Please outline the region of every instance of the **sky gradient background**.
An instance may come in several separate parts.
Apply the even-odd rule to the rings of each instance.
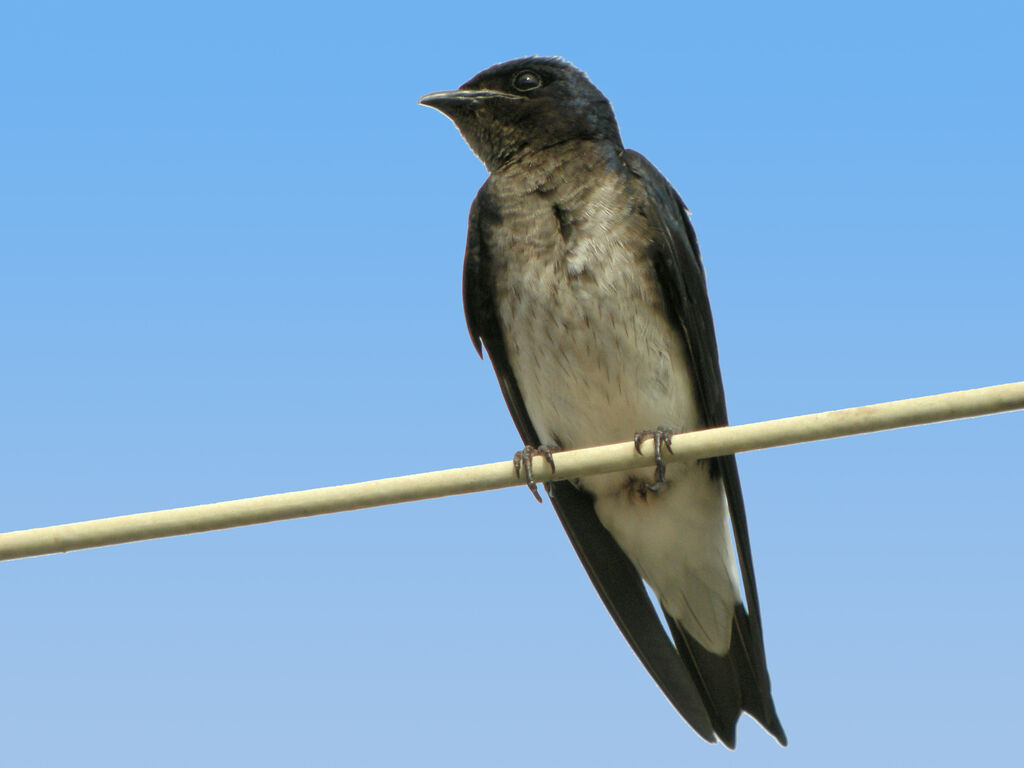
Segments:
[[[446,118],[415,104],[422,93],[456,86],[489,64],[524,54],[562,55],[586,70],[614,104],[625,141],[663,170],[692,208],[707,267],[732,421],[739,423],[1022,379],[1023,15],[1017,3],[822,3],[516,4],[148,3],[6,2],[0,13],[0,531],[503,460],[520,446],[487,363],[476,359],[463,324],[460,279],[468,205],[486,174]],[[792,746],[783,750],[746,717],[735,753],[703,743],[674,713],[609,619],[550,509],[519,489],[0,564],[0,749],[8,766],[485,766],[641,766],[1006,765],[1019,758],[1023,631],[1020,413],[764,452],[740,457],[776,702]]]

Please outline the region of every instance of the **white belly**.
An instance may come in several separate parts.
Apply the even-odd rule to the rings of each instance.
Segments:
[[[636,432],[661,426],[687,431],[701,425],[683,341],[664,314],[663,302],[649,267],[606,236],[600,242],[614,244],[599,252],[590,243],[576,244],[573,252],[520,264],[500,277],[498,311],[505,329],[507,354],[529,415],[542,443],[567,449],[631,440]],[[667,485],[657,493],[637,494],[637,474],[615,473],[582,478],[581,485],[594,495],[596,512],[671,615],[708,649],[722,654],[728,650],[733,609],[739,598],[739,580],[721,480],[712,480],[704,467],[685,463],[668,464]],[[642,478],[653,483],[653,469]]]

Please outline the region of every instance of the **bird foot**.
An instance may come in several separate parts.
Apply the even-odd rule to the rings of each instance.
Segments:
[[[526,445],[522,450],[515,452],[513,459],[513,469],[517,478],[521,477],[525,479],[528,487],[538,502],[543,503],[536,483],[533,478],[532,465],[533,458],[538,455],[542,456],[554,472],[555,466],[552,455],[553,447],[545,445],[535,447]]]
[[[634,437],[634,445],[637,453],[642,455],[641,444],[648,439],[652,439],[654,446],[655,468],[655,482],[647,486],[646,491],[656,492],[661,489],[665,482],[666,468],[662,456],[662,448],[667,449],[669,453],[673,453],[671,445],[672,437],[675,430],[668,427],[660,426],[655,429],[637,432]]]

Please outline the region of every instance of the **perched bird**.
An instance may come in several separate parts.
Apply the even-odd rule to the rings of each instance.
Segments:
[[[526,447],[516,457],[532,486],[531,459],[539,453],[553,464],[552,452],[634,439],[637,446],[652,438],[658,461],[654,470],[612,473],[547,484],[549,496],[594,585],[629,643],[678,711],[703,738],[733,747],[739,713],[747,711],[784,746],[786,739],[771,697],[747,527],[735,456],[665,465],[660,452],[670,448],[671,433],[727,424],[726,406],[704,272],[690,216],[680,197],[648,160],[623,146],[610,103],[579,69],[559,58],[528,57],[492,66],[454,90],[427,94],[419,102],[448,115],[490,174],[472,203],[464,268],[464,300],[468,327],[478,354],[486,348],[508,407]],[[659,600],[670,634],[666,632],[642,582],[646,582]]]

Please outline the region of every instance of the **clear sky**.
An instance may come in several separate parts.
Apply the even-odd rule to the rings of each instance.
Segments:
[[[586,70],[615,105],[625,142],[659,166],[691,207],[707,265],[731,416],[739,423],[1022,379],[1023,14],[1018,3],[303,3],[65,3],[7,0],[0,12],[0,523],[2,531],[507,459],[520,446],[487,363],[476,359],[463,324],[460,278],[468,206],[486,173],[445,117],[415,104],[422,93],[456,86],[488,65],[523,54],[562,55]],[[1022,417],[1019,413],[741,456],[774,694],[792,745],[783,750],[746,717],[735,753],[703,743],[678,717],[628,649],[583,573],[550,507],[520,489],[0,564],[0,753],[8,766],[658,766],[1005,765],[1019,758],[1024,632],[1020,609]]]

